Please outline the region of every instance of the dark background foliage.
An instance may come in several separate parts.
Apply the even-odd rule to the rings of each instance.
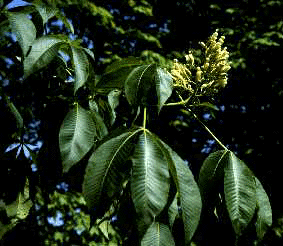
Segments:
[[[65,33],[77,39],[82,39],[82,45],[89,48],[94,52],[95,60],[94,68],[97,75],[102,74],[107,65],[116,60],[130,55],[140,57],[146,62],[155,61],[161,64],[168,64],[168,59],[181,58],[190,49],[199,49],[198,42],[205,39],[218,28],[226,37],[225,43],[231,53],[232,66],[227,87],[213,101],[220,111],[199,110],[199,114],[216,136],[245,162],[262,182],[271,200],[274,224],[267,235],[263,245],[277,245],[281,241],[283,212],[282,207],[281,188],[282,100],[282,71],[281,67],[283,32],[283,4],[279,1],[258,0],[224,1],[217,0],[203,1],[163,1],[159,0],[137,1],[130,0],[86,1],[50,1],[44,2],[59,7],[71,21],[76,32],[73,34],[53,18],[42,32],[55,33]],[[76,228],[68,225],[77,223],[73,207],[86,211],[82,204],[74,202],[71,207],[66,207],[47,196],[55,191],[70,197],[76,192],[80,192],[82,179],[75,174],[84,172],[84,167],[74,168],[68,175],[62,175],[60,155],[58,145],[59,127],[68,109],[72,96],[70,88],[71,84],[54,77],[50,70],[34,75],[27,80],[23,80],[23,69],[15,56],[21,57],[21,51],[13,36],[0,34],[0,85],[0,115],[2,130],[0,134],[1,186],[1,193],[12,197],[22,184],[21,179],[23,173],[31,177],[31,182],[42,189],[43,203],[55,205],[41,206],[3,238],[3,245],[13,245],[17,237],[20,241],[33,239],[39,242],[62,242],[58,232],[67,234],[64,240],[82,245],[93,238],[84,232],[80,238]],[[160,114],[155,131],[184,159],[188,161],[193,172],[196,176],[203,161],[210,152],[218,149],[217,145],[194,119],[179,110],[167,108]],[[8,146],[14,143],[17,129],[15,118],[7,106],[4,94],[9,96],[22,114],[26,128],[25,141],[33,145],[38,153],[38,164],[36,173],[31,171],[31,162],[23,154],[16,157],[16,151],[5,152]],[[210,226],[201,226],[194,240],[199,246],[221,241],[228,243],[233,233],[224,217],[222,222],[213,220],[201,222]],[[130,218],[118,217],[114,224],[123,224],[125,232],[117,231],[121,234],[128,234],[133,237]],[[60,210],[63,215],[64,225],[57,226],[47,221],[53,215]],[[246,245],[251,245],[255,239],[251,232],[245,238]],[[128,114],[121,104],[116,111],[122,115]],[[82,101],[87,92],[82,90],[78,95]],[[68,194],[63,186],[68,183]],[[0,1],[6,4],[11,1]]]

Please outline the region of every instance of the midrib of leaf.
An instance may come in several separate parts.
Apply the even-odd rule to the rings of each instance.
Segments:
[[[141,80],[144,74],[153,64],[149,64],[143,71],[139,78],[138,83],[138,89],[141,83]]]
[[[220,157],[214,170],[213,171],[212,177],[213,176],[214,177],[219,165],[226,154],[227,154],[228,150],[224,150],[224,152],[221,157]]]
[[[146,164],[145,173],[146,178],[145,187],[145,194],[148,194],[149,190],[148,185],[149,184],[148,179],[148,155],[147,153],[149,152],[145,151],[145,160]],[[145,140],[144,145],[145,143],[145,150],[147,150],[148,146],[147,147],[147,142],[146,129],[142,129],[144,130]],[[149,204],[149,201],[148,198],[146,204]]]

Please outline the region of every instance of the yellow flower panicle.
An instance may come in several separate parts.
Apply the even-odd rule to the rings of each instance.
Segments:
[[[204,50],[204,60],[202,66],[196,66],[194,58],[191,51],[186,56],[185,54],[186,64],[179,63],[177,60],[174,60],[173,68],[171,70],[171,74],[174,81],[174,85],[192,93],[198,93],[198,96],[209,95],[217,92],[218,88],[225,87],[227,83],[227,72],[231,69],[230,64],[228,60],[229,54],[226,47],[222,48],[225,38],[226,37],[222,36],[218,39],[218,30],[211,35],[206,43],[200,41],[200,44]]]

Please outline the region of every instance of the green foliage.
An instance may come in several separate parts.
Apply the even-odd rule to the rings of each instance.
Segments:
[[[254,175],[244,162],[238,159],[231,151],[225,150],[212,153],[208,156],[203,165],[199,175],[199,186],[206,202],[212,207],[216,206],[211,201],[224,197],[229,216],[237,236],[241,236],[246,228],[250,223],[254,216],[257,215],[256,226],[257,233],[259,238],[262,239],[266,231],[266,228],[272,224],[272,214],[270,204],[266,194],[259,180]],[[219,188],[224,185],[224,190]],[[264,209],[264,215],[260,214]]]
[[[107,244],[128,240],[128,236],[123,235],[123,225],[114,225],[110,222],[113,217],[119,215],[121,220],[129,213],[131,229],[127,230],[136,232],[135,243],[143,245],[174,245],[178,242],[188,245],[192,243],[200,221],[203,206],[209,207],[216,217],[227,213],[237,239],[244,235],[248,227],[254,224],[258,240],[262,240],[272,223],[272,211],[268,196],[262,185],[247,165],[221,143],[211,131],[199,120],[194,110],[202,107],[218,110],[209,100],[209,96],[201,101],[197,98],[200,87],[196,86],[195,91],[190,96],[174,87],[172,74],[165,67],[169,68],[172,63],[159,54],[149,50],[142,52],[141,59],[130,56],[124,59],[119,58],[105,69],[101,76],[97,76],[95,71],[96,57],[92,51],[80,45],[81,39],[71,40],[69,36],[64,34],[51,34],[44,31],[52,18],[58,18],[64,23],[69,33],[76,33],[72,24],[55,6],[46,6],[40,1],[18,12],[3,11],[18,42],[21,49],[20,63],[23,67],[23,81],[29,85],[35,77],[37,84],[48,73],[48,89],[55,84],[54,79],[60,85],[58,90],[34,101],[43,101],[43,108],[48,99],[57,105],[58,100],[64,101],[69,110],[60,122],[60,128],[55,138],[59,145],[51,146],[60,152],[57,164],[61,166],[66,176],[80,170],[76,178],[81,175],[82,195],[42,194],[39,187],[33,187],[33,198],[30,193],[29,175],[24,176],[25,184],[16,190],[17,197],[8,203],[5,195],[0,201],[0,208],[8,222],[1,219],[0,230],[1,238],[20,221],[24,221],[28,217],[31,210],[36,210],[36,205],[43,208],[48,201],[47,209],[54,219],[59,207],[70,212],[76,222],[75,226],[65,218],[64,226],[67,231],[75,230],[88,233],[88,238],[82,240],[85,245],[96,245],[96,242]],[[178,154],[178,149],[174,150],[157,135],[159,118],[165,109],[171,106],[182,107],[184,114],[194,117],[223,149],[209,155],[201,167],[197,184],[189,165]],[[79,2],[73,3],[88,9],[95,20],[95,25],[117,30],[119,34],[125,34],[124,27],[118,26],[112,13],[106,9],[90,2]],[[16,136],[22,149],[28,151],[34,165],[41,158],[25,146],[23,134],[25,123],[21,112],[0,87],[1,91],[18,129]],[[260,46],[278,46],[275,37],[282,40],[282,36],[278,31],[265,32],[261,38],[256,38],[253,30],[240,37],[243,44],[249,39],[254,41],[248,43],[255,49]],[[138,15],[145,16],[153,16],[152,6],[146,1],[127,1],[132,11]],[[143,30],[130,31],[137,39],[147,43],[153,47],[162,48],[159,38]],[[48,235],[45,244],[60,243],[68,242],[70,238],[61,231],[56,231],[53,236]],[[229,15],[238,13],[238,9],[229,8],[225,11]],[[184,232],[184,238],[178,238],[175,227]],[[76,213],[73,204],[86,210],[81,213]],[[49,167],[40,166],[40,178],[44,178],[43,170]],[[69,56],[72,62],[65,61],[61,54]],[[227,28],[226,32],[233,37],[234,30]],[[72,84],[67,80],[68,74],[75,79]],[[234,61],[235,68],[243,61]],[[33,14],[38,17],[28,18],[28,14]],[[201,74],[198,79],[191,84],[201,81]],[[280,3],[268,2],[269,6]],[[217,6],[213,4],[213,9],[218,10]],[[249,22],[256,21],[249,17]],[[56,66],[53,72],[52,66]]]

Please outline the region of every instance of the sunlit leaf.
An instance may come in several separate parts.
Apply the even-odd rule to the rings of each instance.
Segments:
[[[143,246],[174,246],[175,244],[173,237],[169,228],[168,225],[158,222],[154,222],[148,229],[146,232],[146,233],[142,239],[141,244]]]
[[[62,161],[63,166],[63,170],[66,172],[75,164],[81,160],[91,148],[94,144],[94,139],[96,135],[96,128],[91,114],[86,110],[77,104],[76,104],[74,108],[67,114],[61,126],[59,134],[59,143]]]
[[[158,143],[158,139],[148,131],[143,130],[135,147],[135,150],[132,158],[133,164],[133,168],[131,180],[131,189],[133,202],[138,216],[142,216],[142,224],[148,226],[153,220],[163,209],[167,203],[170,184],[170,179],[167,161],[161,147]]]
[[[256,191],[257,205],[258,209],[257,214],[256,229],[258,237],[261,240],[264,236],[267,230],[272,224],[272,211],[269,199],[262,185],[259,180],[255,177],[256,187]]]
[[[14,12],[16,13],[9,13],[9,21],[12,28],[12,31],[16,34],[17,40],[19,43],[21,47],[24,56],[26,56],[31,46],[36,38],[36,29],[33,23],[30,19],[28,19],[27,15],[22,13],[18,13]]]
[[[237,235],[241,235],[243,231],[247,226],[253,217],[255,212],[256,204],[256,190],[254,178],[253,174],[247,166],[231,152],[229,151],[228,162],[225,168],[224,183],[224,191],[226,204],[232,224]]]
[[[40,15],[41,16],[43,25],[45,25],[48,21],[50,19],[55,16],[55,15],[57,11],[57,9],[49,5],[41,4],[36,4],[34,5],[36,9]]]
[[[73,62],[75,70],[75,81],[74,92],[75,94],[77,90],[84,85],[87,80],[89,73],[89,62],[87,56],[84,51],[83,49],[74,47],[75,46],[71,46],[73,59]]]
[[[35,40],[33,44],[30,52],[24,61],[24,73],[25,77],[27,77],[33,73],[45,67],[56,57],[61,44],[65,42],[64,40],[54,36],[44,36]]]

